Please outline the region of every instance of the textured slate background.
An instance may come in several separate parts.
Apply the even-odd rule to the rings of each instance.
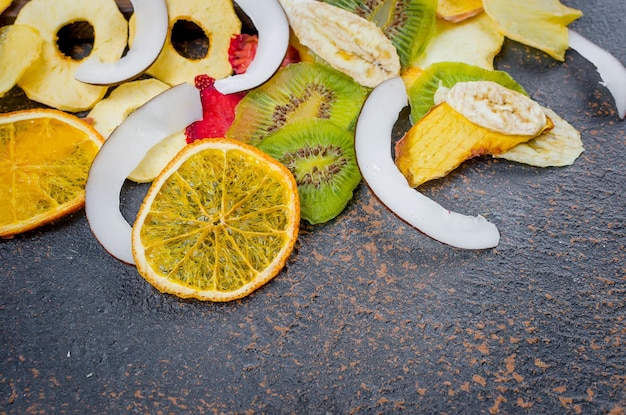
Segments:
[[[541,169],[486,158],[470,161],[449,177],[428,186],[424,191],[449,209],[486,216],[498,225],[503,237],[498,248],[477,252],[453,249],[425,237],[389,213],[362,183],[345,213],[326,226],[303,226],[297,247],[285,269],[274,281],[244,300],[226,304],[199,303],[160,294],[138,276],[134,268],[112,259],[94,240],[82,211],[44,228],[0,242],[0,413],[311,413],[415,413],[626,413],[626,272],[625,187],[626,123],[617,119],[612,100],[592,65],[571,50],[562,64],[515,42],[507,42],[496,66],[512,73],[537,101],[554,109],[582,132],[586,151],[572,167]],[[626,3],[621,0],[564,1],[586,12],[572,27],[609,50],[626,64]],[[131,218],[146,187],[128,185],[123,194],[124,211]],[[0,111],[31,105],[17,88],[0,101]]]

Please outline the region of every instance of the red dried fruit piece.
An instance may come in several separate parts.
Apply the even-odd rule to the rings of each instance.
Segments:
[[[229,61],[235,74],[240,74],[245,73],[249,65],[254,58],[257,50],[258,42],[258,35],[239,34],[232,37],[231,40],[229,50]],[[287,65],[291,63],[296,63],[301,61],[299,51],[290,44],[287,51],[281,66]]]
[[[203,110],[203,119],[189,125],[185,130],[185,134],[187,143],[191,143],[199,139],[210,138],[220,138],[225,136],[225,133],[232,123],[235,116],[235,109],[240,100],[245,96],[244,92],[225,95],[220,93],[214,86],[214,79],[206,75],[198,75],[195,79],[195,87],[200,90],[201,99]]]
[[[245,73],[251,61],[253,60],[256,53],[258,43],[258,39],[257,35],[240,34],[232,36],[228,52],[229,54],[229,61],[234,72],[237,74]]]

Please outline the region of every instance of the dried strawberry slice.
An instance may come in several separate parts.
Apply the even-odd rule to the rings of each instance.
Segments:
[[[251,61],[253,60],[256,53],[258,42],[258,38],[256,35],[242,34],[232,36],[229,48],[229,61],[234,72],[237,74],[245,73]]]
[[[257,50],[258,42],[258,35],[240,34],[232,36],[229,48],[229,61],[235,74],[240,74],[245,73],[248,67],[254,58]],[[300,55],[297,49],[290,44],[281,66],[287,65],[291,63],[295,63],[300,62]]]
[[[245,96],[244,92],[225,95],[220,93],[214,86],[214,79],[206,75],[198,75],[195,79],[195,85],[200,91],[201,100],[203,109],[203,119],[189,125],[185,130],[185,134],[187,143],[191,143],[199,139],[223,137],[235,118],[235,109],[240,100]]]

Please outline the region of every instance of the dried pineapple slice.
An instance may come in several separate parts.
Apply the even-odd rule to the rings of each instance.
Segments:
[[[15,24],[22,24],[37,28],[43,41],[42,53],[38,61],[31,65],[17,83],[30,99],[64,111],[76,112],[89,109],[106,94],[107,88],[85,84],[74,79],[74,74],[81,61],[74,60],[60,52],[57,45],[57,32],[64,26],[74,22],[87,21],[94,29],[94,44],[91,52],[105,62],[116,62],[122,55],[127,43],[127,23],[114,0],[88,1],[61,1],[31,0],[25,4],[16,17]]]
[[[0,98],[14,86],[29,67],[34,62],[38,59],[42,48],[42,41],[37,30],[29,26],[23,25],[10,25],[0,28]]]
[[[206,74],[215,79],[221,79],[230,75],[232,70],[228,57],[228,53],[231,37],[241,32],[241,22],[236,14],[232,1],[228,0],[167,0],[167,6],[169,21],[168,35],[164,46],[155,62],[149,67],[146,73],[170,85],[175,85],[185,82],[193,85],[195,76],[201,74]],[[202,29],[209,40],[209,47],[207,55],[200,59],[191,59],[183,56],[177,52],[172,43],[172,30],[177,21],[187,21],[195,24]],[[130,23],[130,43],[132,47],[135,30],[135,19],[131,16]]]
[[[503,153],[493,156],[495,157],[539,167],[559,167],[573,164],[584,150],[580,132],[552,110],[544,107],[543,110],[549,118],[554,124],[554,128],[543,132],[543,133],[527,142],[518,145]]]
[[[565,52],[568,47],[568,36],[567,25],[583,15],[580,10],[565,6],[558,0],[526,0],[522,1],[500,0],[483,0],[484,11],[499,24],[501,32],[508,38],[543,51],[555,59],[564,62]]]
[[[326,3],[310,0],[281,0],[281,4],[285,10],[292,28],[300,43],[308,48],[336,69],[350,76],[361,85],[368,87],[375,87],[383,81],[396,76],[400,74],[400,61],[396,48],[377,25],[355,14],[335,6]]]
[[[435,62],[462,62],[490,70],[494,69],[493,61],[503,45],[504,37],[498,30],[498,25],[486,14],[482,13],[478,16],[458,23],[452,23],[438,19],[436,23],[436,30],[424,53],[413,65],[422,68],[426,68]]]
[[[455,23],[462,21],[477,15],[483,11],[483,4],[482,0],[438,0],[437,11],[437,16],[442,19]]]

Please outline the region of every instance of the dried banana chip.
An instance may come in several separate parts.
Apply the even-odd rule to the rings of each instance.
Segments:
[[[309,0],[302,1],[286,0],[281,0],[281,4],[285,10],[292,28],[300,43],[305,46],[336,69],[350,76],[363,86],[374,87],[383,81],[398,75],[400,71],[400,63],[396,48],[384,34],[378,26],[348,11],[326,3]]]

